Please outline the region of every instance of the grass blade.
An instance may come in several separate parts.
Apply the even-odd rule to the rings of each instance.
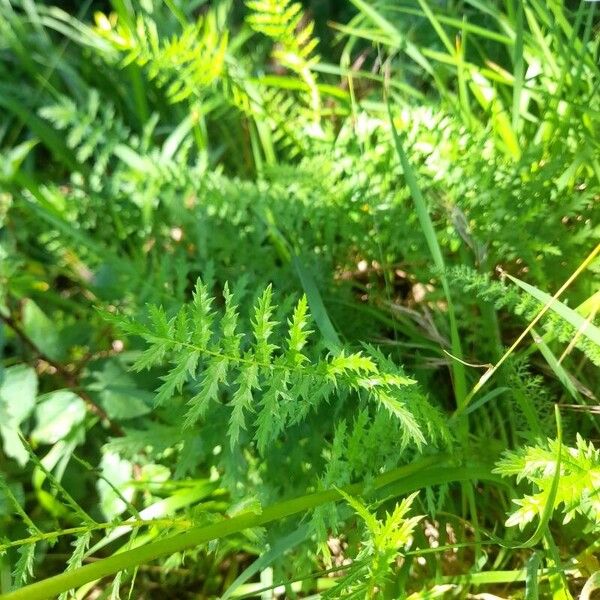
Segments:
[[[533,328],[531,332],[535,343],[548,364],[558,379],[571,396],[577,401],[579,401],[579,396],[567,372],[542,338]]]
[[[519,0],[517,3],[516,22],[516,36],[513,51],[513,72],[514,76],[513,91],[512,118],[512,129],[517,135],[520,118],[521,96],[523,90],[524,78],[524,66],[523,45],[524,24],[523,5]]]
[[[467,406],[478,392],[491,378],[498,369],[515,350],[522,341],[546,313],[556,302],[558,298],[571,284],[593,261],[600,252],[600,244],[598,244],[556,292],[552,297],[534,287],[524,283],[509,275],[507,276],[516,283],[519,282],[521,286],[526,286],[532,295],[538,299],[545,298],[545,303],[543,307],[520,335],[494,366],[484,373],[468,395],[465,401],[463,408]],[[586,324],[589,322],[569,308],[568,310],[574,314],[569,316],[578,322],[578,326],[583,326],[582,322]],[[599,340],[600,338],[600,330],[597,334]],[[461,408],[456,412],[462,412]]]
[[[528,561],[526,569],[526,579],[525,600],[538,600],[539,596],[538,581],[538,573],[541,561],[538,553],[534,552]]]
[[[1,600],[44,600],[84,584],[183,550],[201,545],[209,541],[225,537],[246,529],[263,525],[294,515],[307,512],[320,505],[340,500],[342,495],[334,488],[281,502],[265,509],[259,514],[251,512],[212,524],[191,529],[184,533],[168,537],[135,549],[120,553],[46,579],[0,596]],[[427,486],[485,478],[489,470],[478,467],[468,467],[430,466],[444,461],[439,455],[422,459],[384,474],[370,481],[369,489],[374,491],[395,483],[395,493],[405,494]],[[351,494],[361,493],[365,486],[362,482],[345,487],[344,491]]]
[[[507,274],[508,278],[525,291],[560,316],[576,329],[583,335],[587,337],[596,344],[600,346],[600,329],[587,320],[578,313],[547,293],[540,290],[536,287]]]
[[[409,162],[398,133],[393,122],[390,105],[388,101],[388,115],[396,151],[399,158],[410,193],[414,202],[421,229],[425,238],[436,269],[440,272],[440,277],[448,306],[448,313],[450,328],[452,355],[460,360],[452,362],[453,383],[456,397],[457,407],[462,408],[466,395],[466,379],[464,367],[460,361],[463,357],[457,322],[454,308],[447,279],[445,273],[445,262],[439,244],[433,223],[430,216],[428,208],[417,181],[416,175]]]
[[[294,257],[293,262],[299,277],[308,301],[312,317],[330,350],[335,351],[339,351],[343,345],[330,319],[318,288],[311,273],[303,264],[298,257]]]
[[[287,551],[306,540],[311,531],[309,525],[305,524],[290,534],[281,539],[268,551],[263,554],[240,574],[227,589],[219,600],[228,600],[236,595],[235,593],[241,585],[245,583],[248,579],[267,567]]]

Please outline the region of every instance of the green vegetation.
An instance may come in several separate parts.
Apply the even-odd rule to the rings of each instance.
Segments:
[[[0,15],[0,594],[2,600],[156,598],[516,598],[589,599],[600,585],[600,420],[600,166],[599,23],[594,3],[551,0],[356,0],[300,3],[289,0],[117,0],[50,5],[36,0],[1,0]]]

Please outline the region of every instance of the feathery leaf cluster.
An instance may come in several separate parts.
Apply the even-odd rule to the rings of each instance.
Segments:
[[[564,515],[563,523],[567,523],[578,515],[585,517],[597,530],[600,526],[600,451],[590,442],[586,442],[581,436],[577,435],[575,447],[564,447],[560,467],[560,480],[556,500],[556,504]],[[548,439],[545,443],[522,448],[516,451],[508,451],[496,465],[495,472],[504,476],[515,476],[518,482],[525,480],[534,487],[534,493],[512,501],[519,507],[507,520],[507,526],[518,526],[522,528],[541,514],[549,496],[556,468],[557,441]]]
[[[213,404],[222,404],[225,391],[230,413],[228,427],[229,442],[234,447],[239,441],[241,431],[248,431],[261,453],[288,428],[302,422],[324,402],[331,403],[334,398],[355,394],[361,403],[372,403],[378,410],[386,411],[399,422],[404,446],[411,441],[420,448],[426,441],[422,428],[428,426],[427,419],[414,418],[420,410],[406,402],[413,396],[405,390],[416,382],[406,376],[379,351],[367,345],[363,351],[349,353],[343,350],[313,360],[305,353],[310,334],[307,297],[300,298],[287,322],[287,333],[275,332],[278,324],[273,317],[275,309],[270,286],[265,289],[253,306],[249,333],[242,333],[236,301],[226,284],[223,291],[224,313],[218,318],[206,285],[198,281],[191,301],[170,317],[162,307],[152,306],[148,309],[148,324],[110,317],[125,333],[142,337],[149,346],[135,362],[133,368],[139,371],[167,363],[171,365],[162,380],[155,399],[156,406],[163,406],[185,389],[189,396],[183,428],[191,428],[207,416]],[[428,404],[421,400],[420,409]],[[249,415],[256,415],[250,423]]]

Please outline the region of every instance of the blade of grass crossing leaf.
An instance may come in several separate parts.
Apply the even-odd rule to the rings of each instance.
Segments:
[[[576,401],[580,400],[577,392],[565,369],[559,362],[552,351],[537,332],[533,328],[531,333],[535,343],[539,349],[542,355],[556,376],[563,386]]]
[[[527,562],[525,586],[526,585],[524,600],[539,600],[538,572],[541,564],[540,558],[538,553],[535,551]]]
[[[585,318],[575,311],[547,293],[542,291],[537,288],[508,274],[509,279],[539,301],[543,303],[551,310],[560,316],[576,329],[582,332],[580,333],[587,337],[596,344],[600,346],[600,328],[587,321]]]
[[[503,540],[493,535],[489,536],[494,540],[500,545],[505,548],[514,549],[522,549],[531,548],[535,546],[547,535],[549,522],[553,514],[560,482],[563,444],[562,443],[562,423],[559,406],[555,404],[555,416],[557,435],[557,450],[554,474],[549,494],[545,505],[540,516],[540,520],[536,529],[529,539],[520,543],[507,543]]]
[[[310,526],[306,524],[302,526],[290,534],[282,538],[275,543],[272,548],[263,554],[241,573],[225,591],[220,600],[227,600],[235,596],[239,587],[256,574],[270,565],[287,551],[301,543],[308,538],[311,532]]]
[[[451,346],[453,355],[462,361],[463,357],[454,307],[452,300],[448,283],[445,273],[445,264],[434,227],[424,198],[418,185],[416,175],[409,162],[394,124],[390,105],[388,100],[387,107],[390,124],[396,151],[400,161],[408,187],[414,203],[420,225],[435,266],[439,273],[448,306],[448,315],[450,324]],[[458,361],[452,361],[453,382],[458,408],[462,407],[466,396],[466,378],[463,365]]]
[[[288,500],[268,507],[260,513],[249,512],[215,523],[190,529],[184,533],[167,537],[137,548],[114,555],[46,579],[0,596],[1,600],[44,600],[86,583],[186,549],[198,546],[212,540],[222,538],[243,530],[281,520],[289,516],[307,512],[320,505],[340,500],[341,496],[337,490],[329,489]],[[369,489],[374,491],[395,483],[398,494],[405,494],[432,485],[476,479],[486,480],[490,477],[489,468],[436,466],[443,462],[439,456],[431,456],[383,474],[371,480]],[[356,483],[343,488],[348,494],[359,494],[365,489],[365,483]]]
[[[307,298],[310,309],[311,315],[314,320],[330,350],[335,351],[339,351],[343,345],[330,319],[326,308],[322,300],[321,295],[315,281],[310,272],[303,264],[298,257],[294,257],[293,262],[298,275]]]
[[[522,341],[552,306],[555,305],[558,298],[571,284],[593,261],[600,252],[600,244],[598,244],[582,262],[553,296],[551,296],[507,274],[509,278],[522,286],[527,286],[526,291],[530,291],[532,295],[545,303],[543,307],[496,364],[484,373],[468,395],[462,408],[456,409],[459,413],[471,402],[473,398],[514,351]],[[563,308],[564,317],[569,317],[577,327],[582,327],[585,322],[584,318],[571,309],[560,303]],[[591,335],[595,336],[596,340],[600,340],[600,330],[594,326],[595,332]]]
[[[585,328],[593,321],[600,310],[600,290],[577,307],[577,312],[585,316],[585,325],[579,328],[557,361],[561,363],[565,358],[574,348],[581,335],[581,331]]]

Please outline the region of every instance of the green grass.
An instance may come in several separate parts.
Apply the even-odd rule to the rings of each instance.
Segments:
[[[289,0],[188,2],[118,1],[64,8],[41,1],[5,0],[0,12],[0,599],[50,598],[426,598],[480,594],[529,599],[590,597],[598,584],[593,565],[600,525],[598,415],[600,348],[599,298],[600,170],[597,134],[600,118],[597,18],[594,3],[527,0],[293,2]]]

